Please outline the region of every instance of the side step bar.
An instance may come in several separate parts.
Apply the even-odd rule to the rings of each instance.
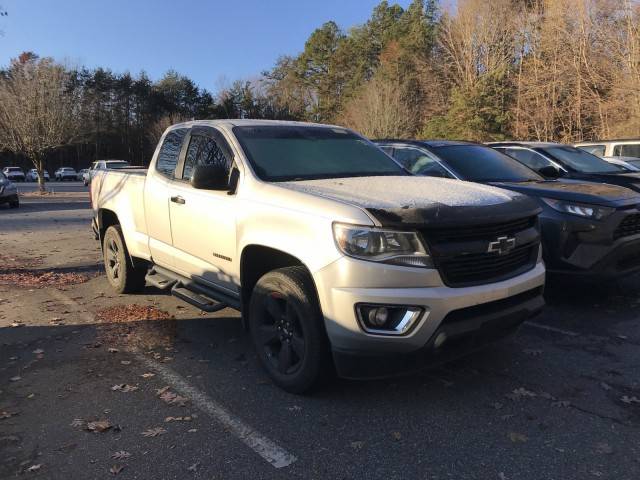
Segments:
[[[208,287],[163,268],[158,266],[154,266],[150,270],[146,277],[147,283],[162,290],[171,289],[171,294],[203,311],[210,313],[218,311],[228,307],[240,309],[241,303],[239,299]]]
[[[171,293],[175,296],[192,305],[206,312],[212,313],[223,309],[227,307],[226,303],[217,302],[193,291],[179,284],[175,284],[171,290]]]

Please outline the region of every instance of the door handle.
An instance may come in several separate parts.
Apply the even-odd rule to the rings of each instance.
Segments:
[[[179,204],[184,204],[186,203],[184,198],[180,196],[173,196],[170,198],[171,202]]]

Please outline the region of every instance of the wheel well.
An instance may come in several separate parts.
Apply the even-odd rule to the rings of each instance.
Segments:
[[[258,280],[265,274],[276,269],[286,267],[299,265],[306,268],[302,261],[295,257],[279,250],[264,246],[258,245],[250,245],[245,247],[242,253],[240,267],[241,289],[241,294],[242,308],[244,312],[248,312],[248,307],[251,294]]]
[[[98,216],[100,233],[100,237],[101,241],[106,231],[110,226],[115,225],[119,225],[120,223],[116,213],[110,210],[101,209]]]

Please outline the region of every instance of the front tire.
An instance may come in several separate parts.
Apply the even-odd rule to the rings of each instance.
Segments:
[[[295,266],[278,269],[268,273],[259,279],[251,295],[248,321],[252,339],[261,363],[275,384],[289,392],[299,394],[309,391],[327,377],[332,370],[329,349],[329,343],[324,329],[323,318],[311,277],[305,267]]]
[[[9,203],[10,208],[19,208],[19,197],[16,195],[14,199],[12,199]]]
[[[103,254],[104,262],[107,278],[110,284],[115,291],[120,294],[137,292],[143,289],[145,285],[145,277],[147,270],[141,266],[134,266],[131,261],[124,239],[120,225],[112,225],[106,230],[103,240]]]

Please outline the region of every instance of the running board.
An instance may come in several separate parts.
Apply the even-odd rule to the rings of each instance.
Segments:
[[[190,304],[206,312],[211,313],[227,308],[226,303],[218,302],[199,293],[197,293],[178,283],[172,287],[171,292],[173,295]]]
[[[207,287],[162,267],[156,265],[152,267],[146,277],[146,281],[151,285],[162,290],[166,290],[170,289],[171,294],[199,309],[209,313],[216,312],[228,307],[240,309],[240,300]]]
[[[146,282],[151,285],[161,290],[165,290],[174,286],[177,282],[177,280],[169,277],[159,272],[153,267],[147,274],[145,278]]]

